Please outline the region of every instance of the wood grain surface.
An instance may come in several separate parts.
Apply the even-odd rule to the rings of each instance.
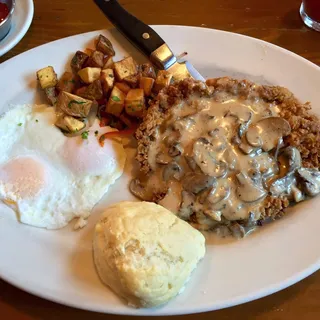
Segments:
[[[304,26],[298,13],[301,0],[270,0],[266,1],[252,0],[121,0],[122,5],[139,18],[149,24],[165,24],[188,25],[219,29],[244,34],[265,40],[290,50],[320,65],[320,33],[311,30]],[[0,63],[14,56],[27,50],[54,40],[81,33],[111,27],[111,25],[97,8],[91,0],[34,0],[35,8],[34,19],[30,29],[22,41],[8,53],[0,58]],[[227,309],[204,314],[173,317],[173,319],[220,319],[227,320],[231,319],[244,320],[254,319],[261,320],[313,320],[320,319],[320,271],[290,288],[273,295],[253,302]],[[0,319],[6,320],[57,319],[88,319],[92,320],[101,319],[126,319],[129,317],[98,314],[79,310],[59,305],[33,296],[19,290],[0,280]]]

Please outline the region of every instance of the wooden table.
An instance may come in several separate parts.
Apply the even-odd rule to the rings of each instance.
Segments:
[[[305,27],[299,17],[298,10],[301,0],[271,0],[267,1],[249,0],[121,0],[124,7],[149,24],[173,24],[199,26],[225,30],[244,34],[265,40],[290,50],[320,65],[320,34]],[[45,43],[64,37],[76,34],[110,27],[111,25],[99,11],[91,0],[35,0],[35,12],[33,24],[23,40],[13,49],[0,59],[0,63],[22,52]],[[320,271],[305,280],[279,293],[247,304],[206,314],[175,317],[177,319],[198,319],[279,320],[283,319],[298,320],[311,320],[320,319]],[[0,318],[6,320],[45,319],[49,320],[54,319],[106,319],[106,315],[92,313],[74,309],[43,300],[23,292],[0,280]],[[108,319],[124,319],[129,317],[108,316]]]

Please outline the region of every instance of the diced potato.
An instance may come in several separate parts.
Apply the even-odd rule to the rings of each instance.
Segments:
[[[125,78],[131,76],[136,75],[138,71],[137,68],[136,62],[134,61],[132,57],[128,57],[118,62],[115,62],[114,64],[115,74],[119,81],[121,81]]]
[[[114,85],[114,73],[113,69],[106,69],[101,71],[100,79],[101,81],[103,90],[106,95],[113,87]]]
[[[159,70],[155,81],[154,88],[155,91],[158,92],[165,87],[169,86],[172,78],[172,74],[171,74],[167,71],[163,70]]]
[[[114,64],[113,57],[111,56],[109,56],[105,59],[103,69],[114,69]]]
[[[138,87],[139,83],[140,75],[134,75],[124,78],[124,82],[126,82],[131,88],[135,88]]]
[[[39,82],[42,89],[45,89],[51,87],[55,87],[58,81],[57,76],[52,66],[48,66],[48,67],[42,69],[38,71],[37,72],[37,78]]]
[[[86,53],[90,58],[91,54],[96,50],[94,50],[90,48],[86,48],[84,51],[84,53]]]
[[[58,110],[60,108],[63,112],[71,116],[83,118],[88,116],[89,113],[93,103],[92,101],[88,100],[76,95],[67,92],[61,91],[58,97],[57,106]]]
[[[69,93],[73,92],[76,86],[77,80],[77,78],[73,73],[69,72],[65,72],[62,76],[58,82],[57,87],[58,90],[61,91],[69,92]]]
[[[104,54],[102,52],[98,51],[94,51],[90,56],[87,61],[86,64],[87,67],[91,67],[102,68],[104,65]]]
[[[145,96],[150,96],[152,91],[153,86],[155,81],[153,78],[147,77],[141,77],[140,79],[139,86],[142,90],[143,89]]]
[[[78,73],[78,71],[82,69],[84,66],[86,62],[89,57],[90,56],[81,51],[77,51],[71,61],[71,68],[74,73]]]
[[[139,69],[142,77],[146,77],[156,79],[156,73],[154,68],[150,63],[146,63],[141,65],[140,65]]]
[[[116,87],[113,87],[111,94],[106,106],[106,112],[110,114],[112,114],[118,117],[122,112],[124,108],[125,98],[126,97],[124,93]]]
[[[57,101],[58,97],[57,96],[56,88],[54,87],[51,87],[44,89],[44,91],[46,95],[48,101],[51,105],[55,105]]]
[[[127,83],[123,82],[116,82],[115,85],[119,89],[126,94],[131,90],[131,88]]]
[[[112,44],[109,39],[108,39],[104,36],[103,35],[99,35],[98,40],[96,45],[96,49],[107,55],[112,56],[116,55]]]
[[[73,133],[81,130],[85,127],[85,123],[72,117],[73,116],[71,116],[64,115],[57,118],[55,125],[65,131],[70,132],[68,133]]]
[[[103,92],[102,85],[100,80],[95,80],[93,83],[86,87],[80,88],[77,92],[78,95],[84,98],[91,100],[99,100],[103,98]]]
[[[86,68],[80,70],[78,73],[79,76],[83,82],[89,84],[100,78],[101,68],[86,67]]]
[[[143,89],[131,89],[128,93],[125,99],[125,110],[128,115],[136,117],[142,117],[145,108],[144,93]]]

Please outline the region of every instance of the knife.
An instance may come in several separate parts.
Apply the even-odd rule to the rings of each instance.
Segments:
[[[179,81],[183,79],[191,77],[197,80],[206,81],[197,70],[187,61],[180,62],[166,43],[153,29],[132,15],[119,4],[117,0],[93,0],[105,15],[122,34],[127,38],[148,57],[152,64],[161,70],[166,70],[172,74],[174,81]]]

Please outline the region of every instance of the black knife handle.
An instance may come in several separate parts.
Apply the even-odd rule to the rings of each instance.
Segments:
[[[165,43],[163,39],[150,27],[139,20],[128,12],[119,4],[117,0],[94,0],[98,6],[106,16],[117,28],[120,31],[147,56],[150,57],[153,52]]]

